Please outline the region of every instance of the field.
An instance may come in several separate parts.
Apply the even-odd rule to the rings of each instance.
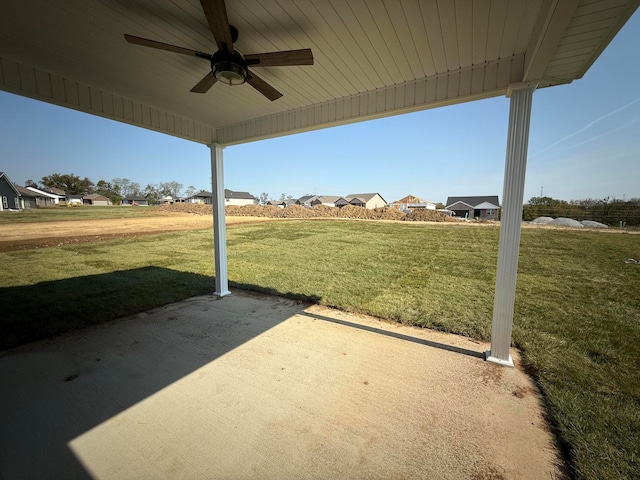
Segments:
[[[640,258],[640,239],[638,235],[536,228],[523,230],[513,337],[514,344],[521,349],[526,366],[543,390],[550,418],[577,478],[637,478],[640,462],[640,265],[622,262],[627,258]],[[416,224],[338,220],[291,220],[276,222],[231,225],[228,230],[229,277],[232,285],[306,300],[410,324],[489,339],[499,230],[493,226],[478,227],[446,224]],[[135,236],[132,232],[105,240],[55,243],[47,248],[22,245],[1,253],[0,303],[3,307],[1,348],[93,322],[103,321],[213,290],[212,232],[209,227],[191,226],[195,229]],[[102,219],[90,218],[86,222],[110,222],[118,217]],[[8,225],[0,223],[0,245]],[[172,216],[174,224],[180,224],[183,216]],[[77,233],[83,220],[73,222]],[[147,213],[132,212],[144,219]],[[39,225],[47,226],[44,214]],[[124,224],[132,217],[118,219]]]

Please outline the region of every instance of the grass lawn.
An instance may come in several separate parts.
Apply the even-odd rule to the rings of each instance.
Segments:
[[[640,258],[640,235],[562,230],[527,229],[523,230],[513,338],[544,393],[552,421],[569,454],[572,468],[578,479],[637,478],[640,467],[640,265],[623,263],[624,258]],[[232,285],[306,299],[348,310],[488,340],[490,336],[499,229],[493,227],[303,220],[234,226],[228,229],[229,274]],[[213,290],[213,259],[210,229],[0,254],[3,275],[0,280],[0,303],[3,307],[3,338],[7,341],[25,341],[24,331],[41,335],[50,333],[51,322],[60,322],[63,329],[133,313],[172,301]]]
[[[158,210],[150,207],[113,206],[95,207],[90,206],[70,207],[53,207],[26,209],[19,211],[8,211],[0,213],[0,225],[18,223],[47,222],[57,221],[111,219],[137,217],[153,214],[158,215]]]

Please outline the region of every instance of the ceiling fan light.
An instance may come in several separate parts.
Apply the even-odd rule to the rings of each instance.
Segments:
[[[248,74],[247,69],[242,65],[232,61],[221,61],[214,64],[213,69],[213,73],[217,80],[228,85],[240,85],[246,82]]]

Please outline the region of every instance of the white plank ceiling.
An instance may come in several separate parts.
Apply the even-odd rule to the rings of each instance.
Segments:
[[[3,0],[0,4],[0,89],[203,143],[217,142],[226,145],[504,94],[510,84],[537,82],[542,87],[568,83],[582,76],[640,4],[640,0],[234,0],[226,0],[230,23],[239,29],[239,38],[234,47],[243,54],[311,47],[316,63],[311,66],[254,68],[256,72],[285,95],[272,103],[247,84],[231,87],[217,83],[206,95],[188,92],[211,69],[207,60],[128,44],[123,33],[213,53],[217,48],[198,0]]]

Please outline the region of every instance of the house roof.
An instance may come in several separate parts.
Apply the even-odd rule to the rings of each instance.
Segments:
[[[321,198],[316,195],[306,195],[297,199],[297,202],[302,203],[307,203],[319,198]]]
[[[335,204],[335,202],[342,198],[344,198],[340,196],[323,195],[318,198],[320,199],[322,203],[331,203]]]
[[[468,196],[448,197],[446,205],[446,209],[458,202],[462,202],[474,208],[500,208],[497,194],[492,196]],[[492,207],[479,207],[477,206],[485,202],[487,202],[493,205]]]
[[[15,184],[13,184],[9,178],[4,172],[0,172],[0,179],[5,178],[6,181],[9,186],[15,191],[16,195],[20,196],[20,192],[17,189]]]
[[[257,199],[254,196],[247,192],[238,192],[225,189],[224,194],[225,192],[225,198],[242,199],[248,199],[253,200]]]
[[[64,192],[63,194],[59,194],[39,189],[38,189],[34,187],[27,187],[25,188],[43,196],[49,197],[51,198],[64,199],[65,197]]]
[[[313,49],[314,65],[290,67],[252,67],[252,71],[285,95],[272,103],[249,85],[231,86],[216,84],[204,95],[189,92],[210,70],[207,59],[129,44],[124,37],[125,33],[212,54],[217,48],[201,6],[196,1],[164,0],[160,2],[63,0],[52,2],[40,0],[35,8],[32,2],[0,1],[0,89],[206,144],[214,142],[227,145],[507,94],[510,85],[539,83],[539,87],[567,84],[582,77],[638,7],[638,0],[504,1],[445,2],[337,2],[295,0],[265,4],[260,0],[225,0],[229,20],[240,32],[234,47],[243,54],[306,48]]]
[[[20,196],[25,197],[35,198],[39,196],[41,196],[32,191],[27,189],[27,188],[19,186],[14,184],[14,187],[18,192]]]
[[[393,204],[397,204],[422,203],[426,203],[435,204],[435,202],[431,202],[423,198],[411,195],[408,195],[394,202],[391,203]]]
[[[498,209],[500,208],[499,205],[494,204],[489,202],[484,202],[480,204],[475,206],[474,208],[479,209]]]
[[[92,200],[101,199],[108,200],[108,197],[98,194],[94,193],[92,194],[88,194],[83,196],[84,199],[88,199]]]
[[[377,193],[363,193],[351,194],[344,197],[347,200],[351,202],[353,199],[357,198],[362,200],[366,203],[367,202],[377,195],[382,199],[384,203],[387,203],[384,199],[380,194],[376,192]]]

